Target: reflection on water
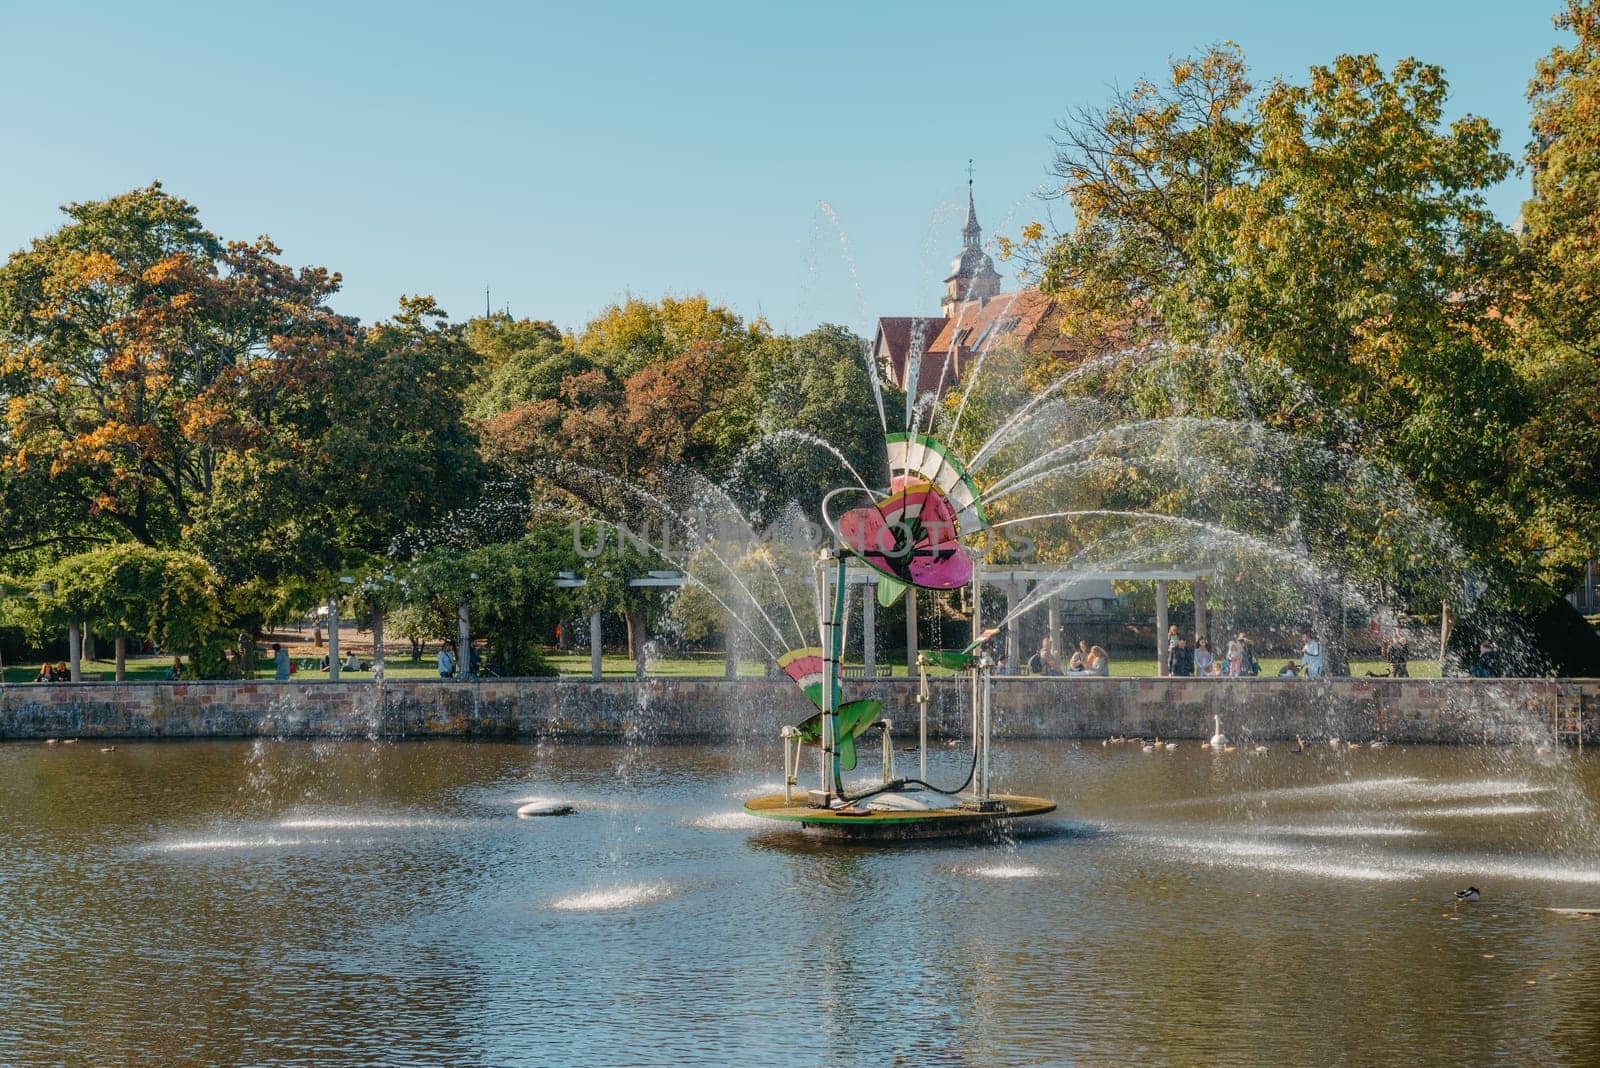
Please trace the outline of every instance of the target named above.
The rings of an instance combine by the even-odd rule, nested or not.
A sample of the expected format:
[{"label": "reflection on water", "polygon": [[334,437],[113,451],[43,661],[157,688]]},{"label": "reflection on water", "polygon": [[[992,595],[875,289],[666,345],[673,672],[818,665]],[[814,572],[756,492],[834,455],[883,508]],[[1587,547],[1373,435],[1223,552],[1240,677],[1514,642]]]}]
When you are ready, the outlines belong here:
[{"label": "reflection on water", "polygon": [[[775,789],[765,749],[418,743],[121,743],[116,750],[0,745],[0,915],[0,1063],[515,1064],[708,1063],[835,1064],[1417,1061],[1421,1060],[1600,1063],[1600,919],[1548,911],[1600,906],[1600,848],[1589,812],[1600,793],[1600,764],[1448,749],[1214,755],[1192,747],[1154,759],[1133,747],[1021,744],[1003,752],[995,775],[1009,789],[1056,797],[1061,811],[999,843],[866,848],[816,842],[742,813],[738,798]],[[572,816],[517,820],[516,808],[534,797],[573,803]],[[940,751],[933,772],[960,778],[962,754]],[[1473,884],[1484,900],[1457,906],[1451,891]]]}]

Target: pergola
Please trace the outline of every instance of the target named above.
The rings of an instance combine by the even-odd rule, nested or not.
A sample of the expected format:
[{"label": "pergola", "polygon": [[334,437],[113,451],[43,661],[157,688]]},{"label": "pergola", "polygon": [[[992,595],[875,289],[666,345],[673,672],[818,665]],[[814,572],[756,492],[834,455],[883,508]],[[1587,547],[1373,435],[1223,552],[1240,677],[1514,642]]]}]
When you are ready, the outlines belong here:
[{"label": "pergola", "polygon": [[[694,581],[683,573],[667,570],[652,570],[642,577],[629,580],[628,585],[635,588],[666,587],[671,588],[681,587]],[[591,666],[591,675],[594,680],[602,679],[602,614],[598,608],[592,608],[589,621]],[[572,572],[564,571],[558,573],[554,586],[564,589],[579,589],[587,586],[587,581]],[[636,675],[642,677],[645,669],[645,662],[642,653],[636,659]],[[734,673],[733,660],[729,657],[730,675]]]},{"label": "pergola", "polygon": [[[1005,592],[1008,619],[1031,590],[1042,584],[1057,586],[1042,603],[1048,613],[1048,632],[1054,649],[1062,650],[1060,603],[1089,584],[1125,581],[1154,581],[1156,596],[1156,654],[1162,675],[1170,669],[1166,636],[1169,625],[1168,598],[1170,582],[1194,582],[1194,632],[1204,634],[1208,615],[1207,584],[1214,572],[1212,568],[1176,566],[1063,572],[1059,567],[1037,565],[988,568],[975,565],[973,583],[974,596],[973,638],[982,633],[981,591],[984,586],[999,587]],[[849,567],[846,572],[847,587],[861,587],[860,604],[864,673],[868,678],[877,676],[876,621],[878,571],[865,567]],[[632,587],[682,587],[694,580],[680,571],[654,570],[628,583]],[[602,678],[600,610],[596,609],[589,614],[591,678]],[[916,596],[912,594],[906,597],[907,664],[915,663],[919,646]],[[1005,657],[1012,666],[1022,663],[1020,627],[1007,628]],[[586,587],[586,580],[571,572],[560,572],[554,584],[559,588],[574,589]],[[724,628],[730,636],[725,674],[732,678],[737,672],[730,626]],[[643,676],[644,664],[642,656],[636,661],[636,674]]]},{"label": "pergola", "polygon": [[[1169,583],[1186,581],[1194,583],[1194,630],[1196,634],[1205,634],[1208,614],[1207,585],[1214,572],[1212,568],[1176,566],[1073,571],[1065,573],[1058,567],[1036,566],[997,568],[975,567],[973,585],[976,594],[981,585],[998,586],[1004,590],[1007,602],[1007,618],[1013,614],[1031,587],[1039,584],[1060,585],[1045,601],[1048,613],[1048,632],[1053,648],[1061,652],[1060,601],[1075,587],[1094,582],[1154,581],[1155,587],[1155,645],[1160,674],[1168,674]],[[1020,630],[1013,626],[1007,630],[1005,651],[1008,663],[1014,666],[1021,663]],[[974,610],[973,628],[974,638],[982,631],[981,612]],[[915,633],[908,629],[908,637]]]}]

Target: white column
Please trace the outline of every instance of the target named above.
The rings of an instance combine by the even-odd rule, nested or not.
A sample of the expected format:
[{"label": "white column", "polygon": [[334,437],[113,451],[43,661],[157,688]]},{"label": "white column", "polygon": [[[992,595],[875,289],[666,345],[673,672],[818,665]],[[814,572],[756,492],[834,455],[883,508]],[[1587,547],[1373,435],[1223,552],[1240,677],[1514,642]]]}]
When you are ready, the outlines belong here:
[{"label": "white column", "polygon": [[738,625],[732,612],[724,611],[723,616],[723,628],[725,636],[725,667],[724,674],[725,678],[735,678],[738,674],[738,657],[735,634]]},{"label": "white column", "polygon": [[1064,671],[1067,656],[1064,652],[1060,613],[1060,603],[1059,596],[1050,596],[1047,601],[1048,621],[1048,631],[1053,650],[1058,660],[1062,662]]},{"label": "white column", "polygon": [[384,673],[384,611],[381,605],[374,609],[372,632],[373,636],[373,648],[372,669],[374,681],[382,680]]},{"label": "white column", "polygon": [[337,681],[340,676],[339,627],[338,600],[336,596],[328,598],[328,628],[327,651],[329,662],[328,676],[331,681]]},{"label": "white column", "polygon": [[464,594],[458,606],[458,631],[457,676],[459,680],[471,677],[471,640],[469,606],[469,597]]},{"label": "white column", "polygon": [[72,621],[69,625],[69,658],[70,682],[81,682],[82,637],[82,624]]},{"label": "white column", "polygon": [[1016,581],[1010,581],[1005,586],[1007,627],[1006,644],[1005,648],[1007,660],[1013,671],[1017,670],[1022,658],[1020,619],[1013,616],[1019,601],[1019,589]]},{"label": "white column", "polygon": [[1169,617],[1168,604],[1168,586],[1165,580],[1157,580],[1155,587],[1156,613],[1156,637],[1158,660],[1158,674],[1164,676],[1170,673],[1168,641]]},{"label": "white column", "polygon": [[602,616],[599,608],[594,608],[591,613],[589,622],[590,636],[591,674],[592,679],[598,681],[602,678]]},{"label": "white column", "polygon": [[1205,579],[1197,576],[1193,582],[1194,612],[1195,642],[1206,636],[1207,620],[1207,588]]},{"label": "white column", "polygon": [[115,673],[115,681],[120,682],[125,681],[127,639],[120,635],[114,639]]},{"label": "white column", "polygon": [[862,599],[862,630],[864,673],[869,679],[876,676],[876,585],[862,583],[859,587]]}]

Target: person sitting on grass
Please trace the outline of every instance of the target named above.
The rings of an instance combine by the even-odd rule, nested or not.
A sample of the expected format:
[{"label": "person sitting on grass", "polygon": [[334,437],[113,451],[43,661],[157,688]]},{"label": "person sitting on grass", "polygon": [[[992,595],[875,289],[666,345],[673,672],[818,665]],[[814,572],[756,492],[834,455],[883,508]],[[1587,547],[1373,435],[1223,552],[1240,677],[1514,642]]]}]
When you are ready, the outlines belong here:
[{"label": "person sitting on grass", "polygon": [[348,672],[357,672],[362,669],[361,662],[352,649],[348,654],[341,669]]},{"label": "person sitting on grass", "polygon": [[1088,646],[1086,640],[1080,639],[1069,661],[1069,672],[1080,673],[1084,671],[1089,654]]},{"label": "person sitting on grass", "polygon": [[168,680],[177,680],[183,678],[183,665],[180,657],[175,656],[165,675]]},{"label": "person sitting on grass", "polygon": [[42,664],[34,680],[37,683],[49,683],[55,681],[54,668],[48,661]]},{"label": "person sitting on grass", "polygon": [[1291,660],[1285,663],[1278,673],[1278,677],[1299,677],[1300,673],[1300,665]]},{"label": "person sitting on grass", "polygon": [[1109,676],[1109,657],[1107,651],[1099,645],[1094,645],[1089,652],[1085,668],[1085,674],[1097,676]]}]

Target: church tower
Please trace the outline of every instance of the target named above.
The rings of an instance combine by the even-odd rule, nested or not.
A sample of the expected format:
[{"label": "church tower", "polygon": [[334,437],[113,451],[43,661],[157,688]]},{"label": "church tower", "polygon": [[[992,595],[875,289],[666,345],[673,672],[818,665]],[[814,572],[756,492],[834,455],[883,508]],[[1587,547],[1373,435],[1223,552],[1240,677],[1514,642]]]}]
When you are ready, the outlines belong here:
[{"label": "church tower", "polygon": [[969,211],[963,231],[964,248],[952,262],[952,274],[945,279],[945,294],[941,304],[941,315],[952,318],[962,302],[975,300],[985,302],[999,293],[1000,277],[990,257],[981,248],[982,231],[975,214],[971,172],[969,166]]}]

